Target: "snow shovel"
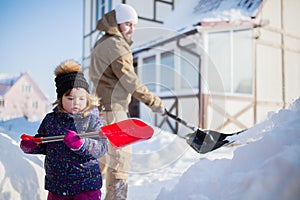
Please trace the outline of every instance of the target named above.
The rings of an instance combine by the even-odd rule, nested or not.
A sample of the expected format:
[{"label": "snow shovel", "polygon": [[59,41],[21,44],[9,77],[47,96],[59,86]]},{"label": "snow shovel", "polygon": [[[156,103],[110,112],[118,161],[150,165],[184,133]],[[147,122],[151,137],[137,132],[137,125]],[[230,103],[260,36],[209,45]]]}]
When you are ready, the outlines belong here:
[{"label": "snow shovel", "polygon": [[[92,132],[77,134],[81,139],[86,137],[93,138],[98,137],[100,133],[107,137],[110,142],[114,148],[120,148],[136,142],[150,139],[153,136],[154,130],[151,126],[139,119],[134,118],[130,118],[125,120],[112,124],[101,127],[99,132]],[[35,137],[24,134],[20,136],[22,140],[34,140],[37,144],[46,143],[52,142],[63,141],[64,135],[44,137]]]},{"label": "snow shovel", "polygon": [[226,140],[225,141],[226,137],[236,135],[240,133],[246,131],[244,130],[228,134],[217,132],[219,131],[207,130],[200,130],[199,128],[189,124],[187,122],[166,110],[165,111],[166,115],[178,122],[195,132],[186,135],[185,138],[187,143],[195,150],[199,153],[205,153],[210,152],[230,142],[228,141],[230,140]]}]

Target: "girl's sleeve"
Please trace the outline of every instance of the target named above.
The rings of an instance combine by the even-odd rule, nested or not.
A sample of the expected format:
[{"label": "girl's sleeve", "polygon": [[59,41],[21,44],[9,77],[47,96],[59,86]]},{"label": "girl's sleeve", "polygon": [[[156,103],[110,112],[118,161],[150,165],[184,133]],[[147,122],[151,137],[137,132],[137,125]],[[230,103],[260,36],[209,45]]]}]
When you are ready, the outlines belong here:
[{"label": "girl's sleeve", "polygon": [[[102,137],[100,136],[96,138],[85,138],[85,142],[82,149],[81,147],[81,149],[77,151],[77,153],[82,154],[88,157],[99,158],[101,157],[107,152],[108,148],[108,142],[106,137]],[[90,120],[89,127],[87,131],[88,132],[99,132],[101,127],[101,123],[100,118],[96,115],[92,115]]]},{"label": "girl's sleeve", "polygon": [[[42,121],[37,132],[39,133],[34,136],[35,137],[44,137],[46,132],[46,130],[45,125],[47,124],[47,120],[48,116],[47,114],[46,116]],[[44,144],[39,144],[34,150],[32,153],[33,154],[44,154],[45,156],[46,152],[46,146],[48,145]]]}]

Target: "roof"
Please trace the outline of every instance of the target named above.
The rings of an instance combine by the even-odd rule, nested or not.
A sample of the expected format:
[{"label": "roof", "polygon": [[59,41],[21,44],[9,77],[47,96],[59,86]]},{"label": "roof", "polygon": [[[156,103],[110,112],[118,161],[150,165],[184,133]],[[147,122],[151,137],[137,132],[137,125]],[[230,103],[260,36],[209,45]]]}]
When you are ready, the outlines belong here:
[{"label": "roof", "polygon": [[198,24],[202,22],[228,21],[245,20],[249,20],[256,16],[263,1],[264,0],[190,0],[188,4],[182,0],[175,8],[173,12],[165,19],[164,23],[168,28],[172,28],[176,29],[184,27],[190,25]]},{"label": "roof", "polygon": [[1,74],[0,72],[0,97],[3,97],[16,83],[19,80],[23,77],[30,81],[31,82],[33,87],[34,87],[35,92],[44,100],[47,100],[47,98],[45,95],[38,86],[35,82],[27,72],[17,75],[5,74]]},{"label": "roof", "polygon": [[[170,31],[170,34],[161,36],[155,39],[150,41],[146,41],[142,44],[133,48],[134,56],[139,53],[150,49],[181,37],[185,35],[189,35],[190,33],[194,33],[198,25],[205,26],[211,26],[222,25],[222,22],[237,22],[235,21],[244,22],[249,22],[253,18],[255,18],[262,4],[263,0],[190,0],[187,4],[185,0],[181,0],[172,13],[168,16],[164,22],[164,26],[169,29],[174,31]],[[244,23],[238,23],[242,25]]]},{"label": "roof", "polygon": [[4,96],[5,95],[7,91],[11,90],[10,89],[22,75],[22,74],[17,75],[5,74],[0,74],[0,96]]},{"label": "roof", "polygon": [[17,75],[5,74],[0,74],[0,84],[5,84],[12,85],[20,78],[21,74]]}]

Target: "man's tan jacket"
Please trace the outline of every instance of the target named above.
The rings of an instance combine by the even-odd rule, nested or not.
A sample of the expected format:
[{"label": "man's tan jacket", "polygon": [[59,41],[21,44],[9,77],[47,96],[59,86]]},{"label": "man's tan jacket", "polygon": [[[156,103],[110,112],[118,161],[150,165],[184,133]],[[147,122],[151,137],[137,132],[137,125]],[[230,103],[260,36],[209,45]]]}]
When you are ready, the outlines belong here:
[{"label": "man's tan jacket", "polygon": [[105,35],[98,40],[92,52],[91,61],[89,72],[89,76],[94,86],[94,90],[100,98],[101,103],[104,107],[106,111],[124,111],[128,112],[128,106],[131,100],[131,95],[148,106],[155,112],[162,108],[162,101],[145,87],[138,78],[134,70],[132,53],[130,47],[132,42],[125,39],[118,29],[115,16],[115,11],[107,13],[98,23],[97,26],[97,30],[105,32]]}]

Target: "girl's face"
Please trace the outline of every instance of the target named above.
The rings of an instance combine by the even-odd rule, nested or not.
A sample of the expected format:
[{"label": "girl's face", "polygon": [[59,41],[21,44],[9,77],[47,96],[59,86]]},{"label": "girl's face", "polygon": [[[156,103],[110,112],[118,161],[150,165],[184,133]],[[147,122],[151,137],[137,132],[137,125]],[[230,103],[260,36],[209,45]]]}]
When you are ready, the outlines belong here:
[{"label": "girl's face", "polygon": [[70,113],[71,114],[76,114],[80,112],[87,106],[87,102],[86,91],[82,88],[74,88],[69,92],[71,93],[67,94],[65,93],[62,98],[62,106],[66,112]]}]

